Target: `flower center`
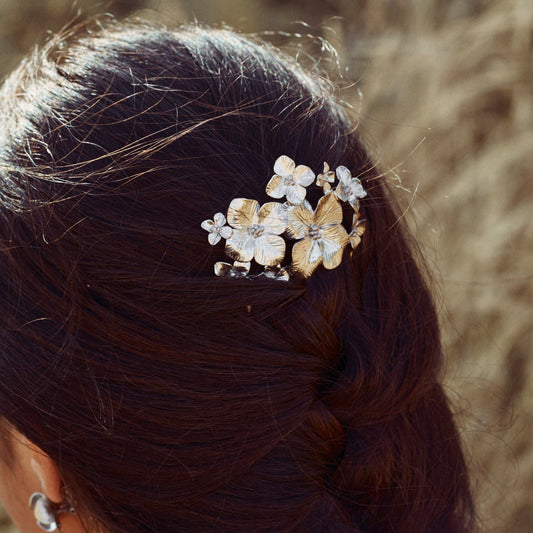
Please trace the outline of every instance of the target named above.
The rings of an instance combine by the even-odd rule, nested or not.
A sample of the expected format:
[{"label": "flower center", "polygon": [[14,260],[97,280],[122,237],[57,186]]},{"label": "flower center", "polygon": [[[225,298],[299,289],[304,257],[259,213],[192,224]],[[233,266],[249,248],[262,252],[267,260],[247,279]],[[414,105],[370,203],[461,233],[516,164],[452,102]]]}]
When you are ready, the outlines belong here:
[{"label": "flower center", "polygon": [[283,177],[283,182],[285,186],[293,186],[296,184],[294,180],[292,173],[291,175]]},{"label": "flower center", "polygon": [[319,239],[321,236],[321,234],[319,226],[315,224],[311,224],[308,228],[308,235],[310,239],[315,240]]},{"label": "flower center", "polygon": [[253,224],[252,226],[248,228],[248,234],[255,238],[261,237],[263,235],[264,231],[264,227],[261,225],[257,224]]}]

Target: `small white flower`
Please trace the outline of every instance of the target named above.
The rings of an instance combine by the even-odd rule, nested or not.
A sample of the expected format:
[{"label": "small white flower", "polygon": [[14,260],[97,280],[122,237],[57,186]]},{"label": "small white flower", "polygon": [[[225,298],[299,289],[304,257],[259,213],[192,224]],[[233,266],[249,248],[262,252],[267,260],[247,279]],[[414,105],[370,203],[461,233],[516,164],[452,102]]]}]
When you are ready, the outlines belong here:
[{"label": "small white flower", "polygon": [[359,179],[352,177],[348,168],[344,166],[339,166],[336,170],[336,174],[339,182],[335,190],[335,194],[340,200],[348,202],[354,209],[359,210],[359,199],[364,197],[368,194],[364,189]]},{"label": "small white flower", "polygon": [[208,240],[211,245],[215,245],[222,239],[220,238],[229,239],[232,235],[233,231],[231,227],[225,226],[226,220],[225,216],[220,212],[215,214],[213,220],[205,220],[201,223],[201,227],[205,230],[209,232]]},{"label": "small white flower", "polygon": [[266,191],[269,196],[279,199],[285,196],[290,203],[294,205],[300,205],[305,198],[307,190],[304,188],[313,183],[315,176],[312,170],[308,167],[304,165],[300,165],[296,166],[294,161],[286,155],[282,155],[275,161],[274,168],[275,173],[267,184]]}]

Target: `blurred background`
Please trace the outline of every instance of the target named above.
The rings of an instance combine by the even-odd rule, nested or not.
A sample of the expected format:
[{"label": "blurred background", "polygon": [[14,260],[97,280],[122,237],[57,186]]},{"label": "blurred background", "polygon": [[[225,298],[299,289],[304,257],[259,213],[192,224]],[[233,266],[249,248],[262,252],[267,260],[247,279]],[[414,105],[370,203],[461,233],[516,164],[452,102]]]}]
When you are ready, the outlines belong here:
[{"label": "blurred background", "polygon": [[[142,0],[100,2],[63,0],[0,0],[0,75],[2,79],[33,47],[73,18],[80,11],[85,14],[110,13],[120,17],[133,16],[160,21],[170,26],[193,20],[218,26],[225,24],[245,32],[258,34],[298,57],[308,67],[328,72],[343,88],[342,96],[354,108],[362,135],[381,169],[403,194],[406,214],[434,273],[448,360],[445,382],[456,411],[471,467],[482,532],[531,532],[533,528],[533,346],[533,2],[529,0]],[[0,509],[0,533],[17,532]]]}]

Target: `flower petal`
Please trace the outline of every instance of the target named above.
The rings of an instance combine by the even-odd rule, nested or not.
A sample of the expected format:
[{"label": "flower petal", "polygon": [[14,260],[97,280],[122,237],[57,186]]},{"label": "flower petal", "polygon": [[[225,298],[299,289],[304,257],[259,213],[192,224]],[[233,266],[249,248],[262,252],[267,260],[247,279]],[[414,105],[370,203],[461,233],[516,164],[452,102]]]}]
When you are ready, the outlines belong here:
[{"label": "flower petal", "polygon": [[237,275],[242,276],[246,276],[249,272],[251,264],[250,262],[246,262],[234,261],[233,269],[232,269],[236,276]]},{"label": "flower petal", "polygon": [[295,182],[302,186],[306,187],[312,183],[315,179],[315,175],[313,171],[307,166],[303,165],[299,165],[294,169],[293,175]]},{"label": "flower petal", "polygon": [[287,266],[282,268],[278,265],[271,267],[266,265],[263,274],[265,277],[282,281],[289,281],[290,278]]},{"label": "flower petal", "polygon": [[300,205],[305,198],[306,194],[306,189],[300,185],[296,184],[286,188],[286,195],[287,199],[290,203],[294,205]]},{"label": "flower petal", "polygon": [[293,258],[292,268],[296,271],[301,273],[305,278],[309,277],[320,263],[320,259],[317,261],[312,263],[310,260],[310,254],[313,247],[313,240],[306,238],[294,244],[292,251],[292,260]]},{"label": "flower petal", "polygon": [[282,198],[286,193],[287,186],[286,186],[282,177],[278,175],[274,175],[267,184],[266,189],[266,194],[274,198]]},{"label": "flower petal", "polygon": [[210,232],[208,236],[208,240],[211,245],[216,245],[221,239],[221,237],[219,233],[217,232]]},{"label": "flower petal", "polygon": [[364,221],[360,220],[356,221],[356,217],[354,215],[354,224],[352,230],[349,235],[350,245],[354,249],[358,246],[361,241],[361,238],[365,231],[366,227]]},{"label": "flower petal", "polygon": [[310,263],[315,263],[320,261],[323,255],[319,240],[312,240],[312,244],[309,253],[309,257],[308,259]]},{"label": "flower petal", "polygon": [[315,215],[315,222],[320,228],[334,224],[340,224],[342,221],[342,208],[336,198],[333,194],[328,194],[321,198],[318,203]]},{"label": "flower petal", "polygon": [[287,225],[287,214],[281,203],[275,202],[268,202],[262,206],[259,212],[259,224],[263,226],[268,233],[278,235],[282,234],[285,230]]},{"label": "flower petal", "polygon": [[349,237],[344,227],[339,224],[325,228],[321,231],[320,247],[322,252],[323,264],[326,269],[332,269],[338,267],[342,259],[343,251],[349,240]]},{"label": "flower petal", "polygon": [[306,200],[303,203],[288,211],[288,221],[286,231],[289,236],[293,239],[302,239],[307,235],[308,227],[314,222],[314,214],[310,205]]},{"label": "flower petal", "polygon": [[344,248],[348,242],[349,238],[348,234],[344,227],[340,224],[336,224],[321,229],[322,240],[326,240],[336,244],[342,248]]},{"label": "flower petal", "polygon": [[286,176],[290,176],[293,172],[295,168],[295,163],[292,159],[285,155],[281,155],[283,156],[278,157],[274,164],[274,172],[282,177]]},{"label": "flower petal", "polygon": [[349,233],[350,243],[350,244],[353,250],[354,249],[360,244],[361,240],[361,235],[356,231]]},{"label": "flower petal", "polygon": [[207,219],[209,220],[204,220],[201,224],[202,229],[203,229],[210,232],[213,231],[214,225],[214,224],[213,220],[211,220]]},{"label": "flower petal", "polygon": [[215,275],[220,277],[227,276],[231,273],[232,267],[229,263],[223,262],[216,262],[214,266]]},{"label": "flower petal", "polygon": [[216,226],[222,227],[226,222],[226,219],[222,212],[220,212],[215,214],[213,219]]},{"label": "flower petal", "polygon": [[323,264],[326,269],[333,269],[339,266],[342,260],[343,254],[343,247],[337,247],[336,243],[333,242],[334,246],[330,246],[331,241],[321,240],[321,246],[323,254]]},{"label": "flower petal", "polygon": [[259,205],[256,200],[241,198],[237,198],[232,200],[228,209],[227,218],[230,225],[239,230],[245,230],[258,222]]},{"label": "flower petal", "polygon": [[344,166],[340,166],[336,168],[336,175],[340,182],[347,184],[349,183],[352,177],[350,170],[346,167]]},{"label": "flower petal", "polygon": [[279,264],[284,257],[285,253],[285,240],[281,237],[277,235],[266,234],[256,239],[255,246],[255,253],[254,258],[258,264],[272,266]]},{"label": "flower petal", "polygon": [[225,226],[220,229],[220,233],[221,237],[225,239],[229,239],[232,236],[233,230],[232,228],[228,226]]},{"label": "flower petal", "polygon": [[359,198],[364,198],[367,194],[367,193],[363,187],[359,179],[353,177],[352,181],[351,188],[353,195]]},{"label": "flower petal", "polygon": [[230,239],[226,240],[226,246],[225,250],[227,255],[238,261],[244,262],[248,262],[253,259],[255,248],[255,239],[247,233],[239,231],[234,231]]}]

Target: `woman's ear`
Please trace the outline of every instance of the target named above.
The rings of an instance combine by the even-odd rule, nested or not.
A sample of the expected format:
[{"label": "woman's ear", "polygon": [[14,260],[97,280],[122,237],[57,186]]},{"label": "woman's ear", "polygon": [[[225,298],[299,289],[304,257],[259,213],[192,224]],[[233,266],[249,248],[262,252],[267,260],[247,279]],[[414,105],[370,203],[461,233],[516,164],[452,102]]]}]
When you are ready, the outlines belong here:
[{"label": "woman's ear", "polygon": [[38,447],[30,442],[28,442],[31,456],[30,462],[33,470],[39,479],[42,487],[42,491],[53,503],[61,503],[63,499],[61,493],[61,478],[58,467],[54,461]]}]

